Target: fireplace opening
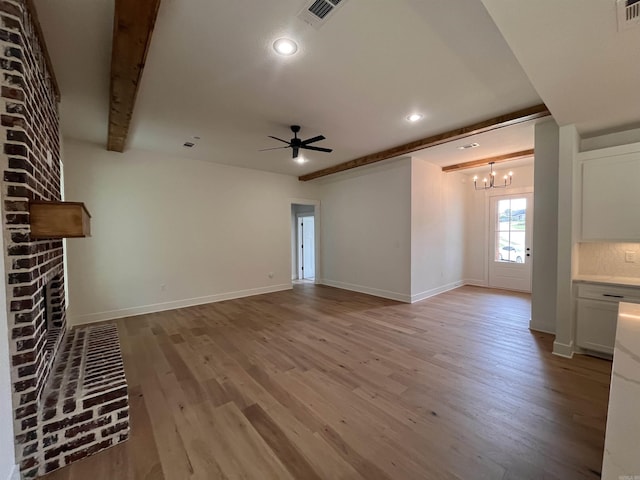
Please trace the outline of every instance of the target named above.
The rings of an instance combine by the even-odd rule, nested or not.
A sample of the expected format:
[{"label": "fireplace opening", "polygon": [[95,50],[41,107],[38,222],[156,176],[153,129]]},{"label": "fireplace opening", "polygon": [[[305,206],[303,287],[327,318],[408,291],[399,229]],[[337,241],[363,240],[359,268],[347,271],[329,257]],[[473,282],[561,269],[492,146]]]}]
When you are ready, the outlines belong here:
[{"label": "fireplace opening", "polygon": [[60,286],[61,279],[60,276],[55,276],[43,285],[43,297],[44,301],[43,310],[44,321],[43,324],[46,337],[45,350],[47,354],[51,354],[54,349],[57,340],[61,329]]}]

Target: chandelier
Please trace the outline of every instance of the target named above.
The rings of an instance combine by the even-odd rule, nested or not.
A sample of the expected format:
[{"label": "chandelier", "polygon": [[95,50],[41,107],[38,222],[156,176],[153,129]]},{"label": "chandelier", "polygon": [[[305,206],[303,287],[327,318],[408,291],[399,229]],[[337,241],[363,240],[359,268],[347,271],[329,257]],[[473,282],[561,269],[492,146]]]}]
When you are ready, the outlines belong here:
[{"label": "chandelier", "polygon": [[475,189],[478,190],[487,190],[493,188],[505,188],[510,185],[511,186],[513,173],[509,172],[504,175],[503,179],[504,183],[496,184],[496,172],[493,171],[493,164],[496,162],[489,162],[490,168],[490,175],[482,180],[483,184],[478,185],[478,175],[474,176],[473,180]]}]

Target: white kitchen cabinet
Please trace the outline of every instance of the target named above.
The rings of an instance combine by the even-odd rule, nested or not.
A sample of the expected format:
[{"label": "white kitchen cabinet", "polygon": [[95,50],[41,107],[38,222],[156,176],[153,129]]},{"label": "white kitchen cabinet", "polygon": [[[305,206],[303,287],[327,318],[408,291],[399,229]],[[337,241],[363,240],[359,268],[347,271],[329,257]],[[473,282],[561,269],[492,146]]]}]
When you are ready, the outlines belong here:
[{"label": "white kitchen cabinet", "polygon": [[579,283],[577,289],[576,345],[586,350],[612,355],[614,349],[619,301],[640,303],[640,288],[599,284]]},{"label": "white kitchen cabinet", "polygon": [[582,164],[581,240],[586,241],[599,241],[636,242],[640,241],[640,190],[638,182],[640,178],[640,151],[628,151],[638,147],[631,146],[623,149],[617,148],[606,149],[599,152],[588,152],[581,154]]},{"label": "white kitchen cabinet", "polygon": [[615,339],[618,309],[618,303],[584,299],[578,299],[577,308],[576,345],[587,350],[609,354],[613,354]]}]

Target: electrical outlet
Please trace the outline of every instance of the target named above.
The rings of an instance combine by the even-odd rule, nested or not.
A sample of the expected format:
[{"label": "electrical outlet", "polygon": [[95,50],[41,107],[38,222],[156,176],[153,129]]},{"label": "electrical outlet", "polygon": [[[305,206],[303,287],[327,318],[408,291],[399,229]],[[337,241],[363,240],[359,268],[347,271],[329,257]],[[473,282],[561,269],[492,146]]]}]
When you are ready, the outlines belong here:
[{"label": "electrical outlet", "polygon": [[273,279],[275,275],[274,272],[269,272],[268,277],[271,279]]},{"label": "electrical outlet", "polygon": [[166,291],[166,284],[161,284],[160,286],[160,290],[162,291]]},{"label": "electrical outlet", "polygon": [[635,263],[636,261],[636,252],[634,251],[625,251],[625,262],[628,263]]}]

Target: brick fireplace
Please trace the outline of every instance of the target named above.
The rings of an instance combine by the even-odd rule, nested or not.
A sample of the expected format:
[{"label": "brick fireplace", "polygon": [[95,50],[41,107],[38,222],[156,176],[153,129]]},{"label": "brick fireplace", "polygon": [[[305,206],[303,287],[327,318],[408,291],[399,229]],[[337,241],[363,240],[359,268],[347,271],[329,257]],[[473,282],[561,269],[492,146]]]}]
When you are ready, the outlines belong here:
[{"label": "brick fireplace", "polygon": [[2,174],[2,211],[8,314],[9,346],[12,384],[16,457],[23,478],[32,478],[127,439],[129,430],[126,384],[116,329],[111,325],[67,331],[62,239],[40,240],[30,238],[29,200],[61,201],[61,154],[57,88],[30,0],[0,0],[0,133],[2,140],[0,163]]}]

